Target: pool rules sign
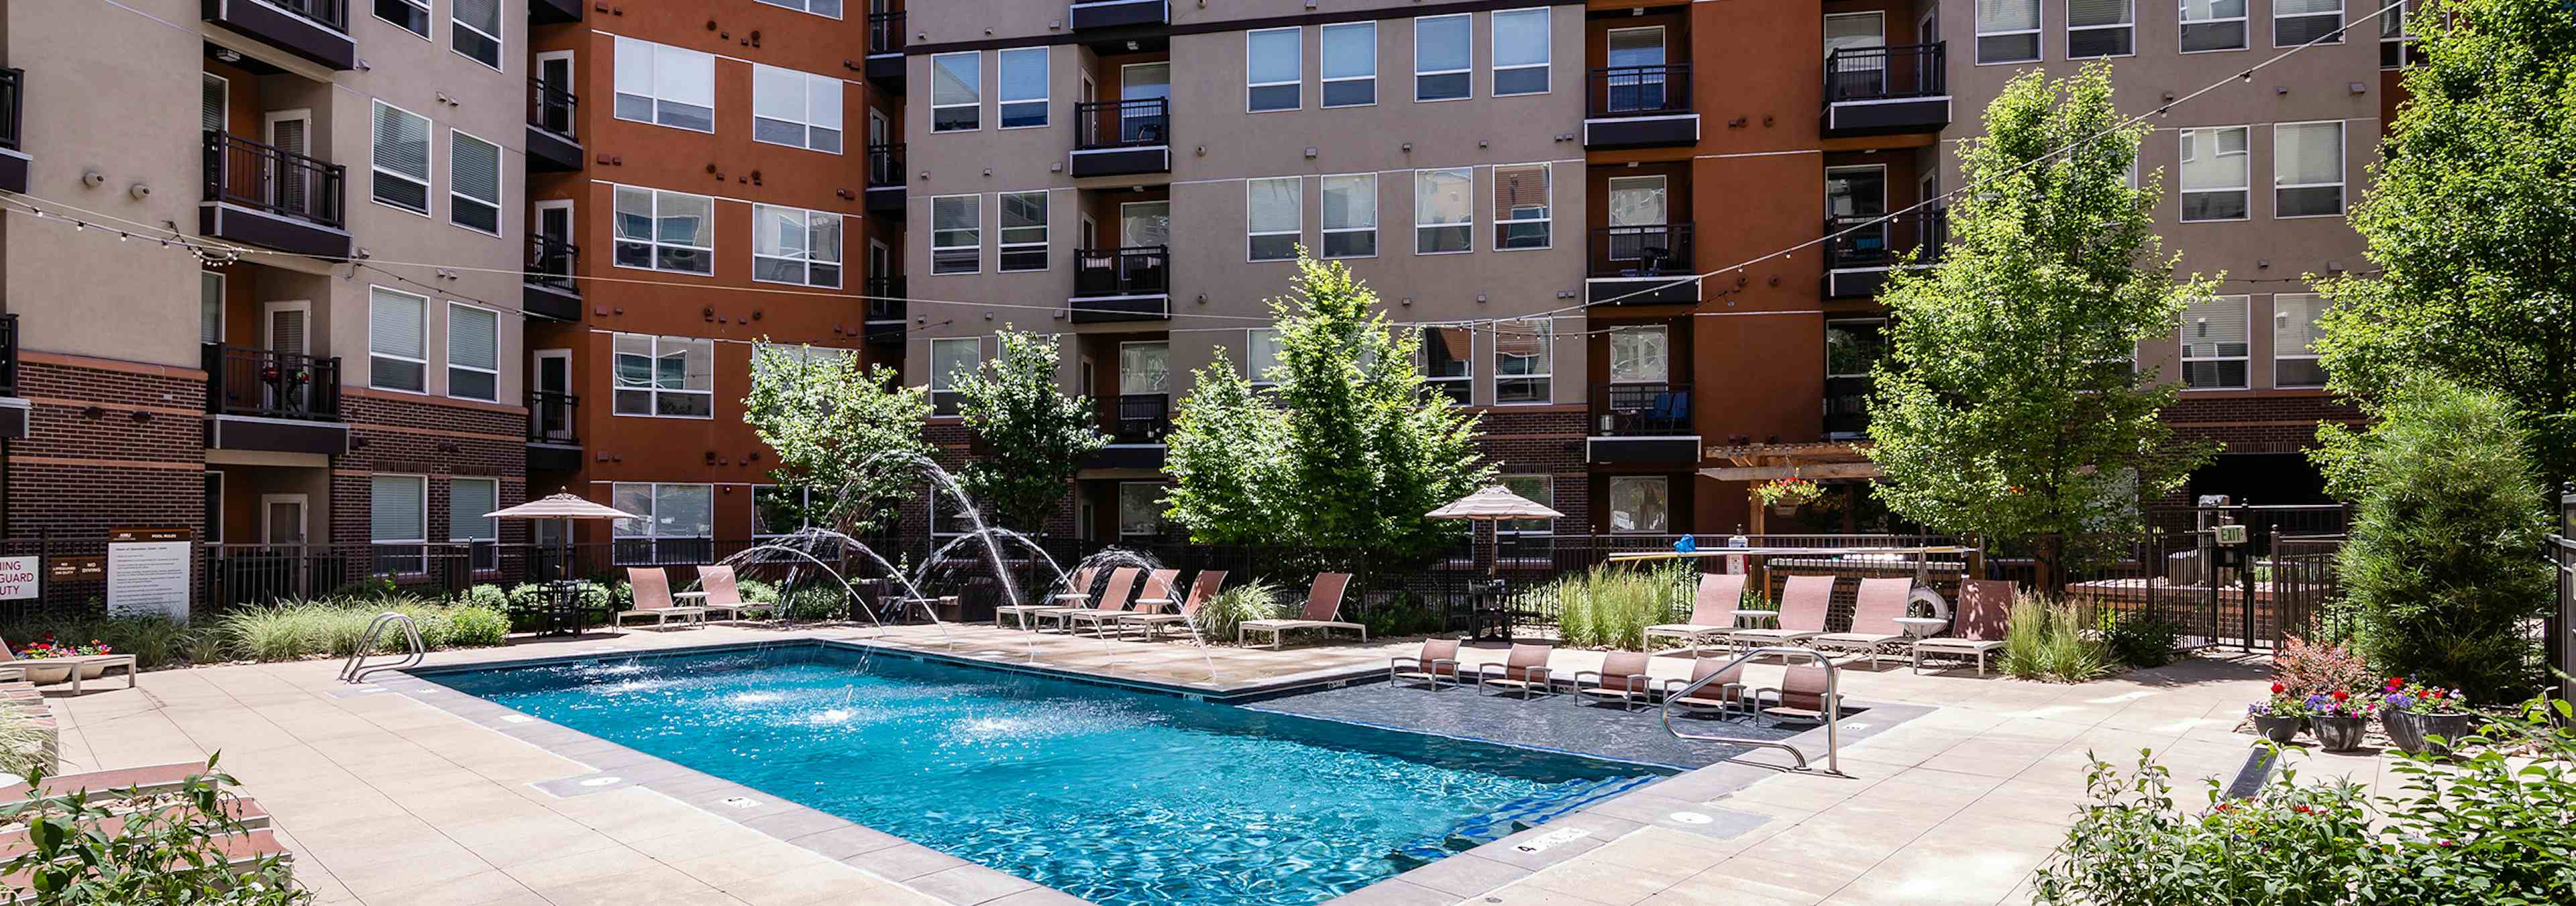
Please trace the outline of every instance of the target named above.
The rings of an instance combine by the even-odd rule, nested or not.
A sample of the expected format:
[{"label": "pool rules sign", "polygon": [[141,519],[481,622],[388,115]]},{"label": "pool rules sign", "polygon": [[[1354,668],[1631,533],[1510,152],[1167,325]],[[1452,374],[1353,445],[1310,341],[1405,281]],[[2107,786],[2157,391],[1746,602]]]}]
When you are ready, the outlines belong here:
[{"label": "pool rules sign", "polygon": [[106,561],[107,581],[106,606],[111,614],[162,614],[184,624],[190,612],[192,532],[185,528],[122,528],[111,531]]}]

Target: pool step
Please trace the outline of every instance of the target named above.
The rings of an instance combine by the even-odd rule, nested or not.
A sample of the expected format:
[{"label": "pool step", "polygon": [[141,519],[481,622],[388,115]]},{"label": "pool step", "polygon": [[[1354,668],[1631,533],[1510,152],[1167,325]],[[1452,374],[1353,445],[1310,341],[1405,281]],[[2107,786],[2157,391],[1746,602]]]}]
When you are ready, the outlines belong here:
[{"label": "pool step", "polygon": [[1597,780],[1571,781],[1501,804],[1491,811],[1464,819],[1439,838],[1425,838],[1399,848],[1389,857],[1412,867],[1467,850],[1568,814],[1591,804],[1662,779],[1658,774]]}]

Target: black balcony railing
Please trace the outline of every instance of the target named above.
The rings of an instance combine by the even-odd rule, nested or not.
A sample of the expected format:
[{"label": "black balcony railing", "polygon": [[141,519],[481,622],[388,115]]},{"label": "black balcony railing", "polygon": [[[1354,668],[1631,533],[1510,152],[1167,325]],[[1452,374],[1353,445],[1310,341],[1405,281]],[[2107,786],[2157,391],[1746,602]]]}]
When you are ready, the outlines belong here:
[{"label": "black balcony railing", "polygon": [[1590,71],[1588,116],[1593,118],[1638,117],[1692,113],[1689,64],[1664,64],[1660,65],[1595,68]]},{"label": "black balcony railing", "polygon": [[1076,252],[1075,295],[1083,297],[1102,297],[1164,294],[1169,292],[1168,246],[1157,245],[1108,249],[1081,249]]},{"label": "black balcony railing", "polygon": [[900,342],[907,329],[908,306],[905,297],[907,287],[905,277],[899,276],[868,277],[864,282],[864,293],[871,298],[866,300],[866,319],[863,336],[870,342]]},{"label": "black balcony railing", "polygon": [[564,445],[578,445],[576,416],[579,396],[567,393],[536,391],[528,395],[529,419],[527,441],[531,442]]},{"label": "black balcony railing", "polygon": [[528,124],[568,138],[576,136],[577,102],[575,95],[566,88],[543,80],[531,78],[529,82],[528,109]]},{"label": "black balcony railing", "polygon": [[340,420],[340,359],[225,344],[202,344],[203,369],[208,373],[207,410],[210,414],[250,416],[333,422]]},{"label": "black balcony railing", "polygon": [[1947,238],[1946,212],[1939,208],[1924,208],[1881,219],[1868,216],[1828,218],[1824,228],[1826,235],[1834,237],[1825,244],[1825,263],[1828,270],[1882,268],[1893,267],[1909,253],[1915,253],[1913,264],[1927,265],[1938,261]]},{"label": "black balcony railing", "polygon": [[1837,49],[1828,56],[1824,69],[1826,100],[1830,103],[1940,96],[1946,93],[1944,42],[1927,44]]},{"label": "black balcony railing", "polygon": [[18,316],[14,314],[0,314],[0,397],[15,397],[18,392]]},{"label": "black balcony railing", "polygon": [[1110,417],[1107,429],[1116,443],[1162,443],[1169,429],[1170,419],[1168,394],[1152,393],[1148,394],[1122,394],[1110,401]]},{"label": "black balcony railing", "polygon": [[573,244],[545,234],[531,233],[528,241],[524,282],[529,285],[542,286],[578,295],[580,290],[575,276],[579,249]]},{"label": "black balcony railing", "polygon": [[1169,102],[1167,98],[1143,98],[1139,99],[1077,102],[1075,112],[1078,125],[1076,150],[1087,150],[1168,145],[1170,141]]},{"label": "black balcony railing", "polygon": [[23,70],[16,68],[0,69],[0,148],[20,151],[23,107]]},{"label": "black balcony railing", "polygon": [[867,16],[868,38],[868,53],[873,54],[888,54],[901,53],[905,47],[905,11],[871,13]]},{"label": "black balcony railing", "polygon": [[1868,426],[1868,400],[1873,390],[1873,379],[1867,376],[1828,376],[1824,379],[1823,430],[1829,436],[1857,436],[1865,433]]},{"label": "black balcony railing", "polygon": [[339,31],[347,32],[348,18],[346,0],[265,0],[268,4]]},{"label": "black balcony railing", "polygon": [[215,130],[205,130],[204,136],[205,200],[222,202],[337,228],[343,224],[345,167]]},{"label": "black balcony railing", "polygon": [[905,143],[888,143],[884,144],[872,144],[865,146],[867,183],[869,187],[890,186],[901,186],[905,184]]},{"label": "black balcony railing", "polygon": [[1655,383],[1621,383],[1608,385],[1595,401],[1593,427],[1599,436],[1673,436],[1692,434],[1691,389],[1689,384]]},{"label": "black balcony railing", "polygon": [[1592,277],[1644,277],[1694,274],[1692,260],[1692,224],[1676,224],[1602,227],[1592,230],[1591,255]]}]

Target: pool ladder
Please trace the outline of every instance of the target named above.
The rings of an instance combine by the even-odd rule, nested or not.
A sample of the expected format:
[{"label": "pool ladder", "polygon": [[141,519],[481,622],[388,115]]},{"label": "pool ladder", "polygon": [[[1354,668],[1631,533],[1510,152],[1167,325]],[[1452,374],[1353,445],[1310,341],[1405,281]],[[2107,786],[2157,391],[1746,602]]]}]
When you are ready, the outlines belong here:
[{"label": "pool ladder", "polygon": [[1804,656],[1822,665],[1826,672],[1824,698],[1827,773],[1840,774],[1838,752],[1839,696],[1839,668],[1823,652],[1804,647],[1775,646],[1751,649],[1707,675],[1665,695],[1661,707],[1662,720],[1667,731],[1677,738],[1689,741],[1715,742],[1778,749],[1788,752],[1794,760],[1796,770],[1810,770],[1808,759],[1800,749],[1785,741],[1730,737],[1686,732],[1672,724],[1674,700],[1690,697],[1706,686],[1724,677],[1727,671],[1752,659],[1766,655],[1782,655],[1784,662],[1792,655]]},{"label": "pool ladder", "polygon": [[[398,612],[386,611],[373,618],[340,673],[340,680],[351,683],[363,682],[364,677],[375,672],[406,669],[424,662],[426,650],[415,622],[408,616]],[[368,664],[366,660],[388,629],[398,624],[402,629],[408,650],[393,661]]]}]

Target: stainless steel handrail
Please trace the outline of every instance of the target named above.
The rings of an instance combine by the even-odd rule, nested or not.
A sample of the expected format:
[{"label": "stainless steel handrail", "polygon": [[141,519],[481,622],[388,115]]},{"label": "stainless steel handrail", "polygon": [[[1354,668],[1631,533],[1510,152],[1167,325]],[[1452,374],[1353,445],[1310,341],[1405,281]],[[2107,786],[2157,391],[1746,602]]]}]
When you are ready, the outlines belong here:
[{"label": "stainless steel handrail", "polygon": [[[341,671],[340,677],[343,681],[353,683],[361,682],[365,676],[375,672],[405,669],[424,662],[426,650],[415,623],[408,615],[387,610],[374,618]],[[387,628],[398,623],[404,629],[408,651],[395,662],[367,665],[365,661]]]},{"label": "stainless steel handrail", "polygon": [[1821,651],[1803,647],[1774,646],[1752,649],[1705,676],[1665,695],[1660,707],[1664,727],[1676,738],[1688,741],[1718,742],[1784,750],[1792,755],[1797,770],[1809,770],[1808,758],[1794,746],[1784,741],[1742,738],[1686,733],[1673,725],[1673,702],[1723,678],[1729,669],[1764,655],[1806,655],[1826,668],[1826,684],[1824,693],[1827,772],[1840,774],[1838,752],[1839,697],[1839,668]]}]

